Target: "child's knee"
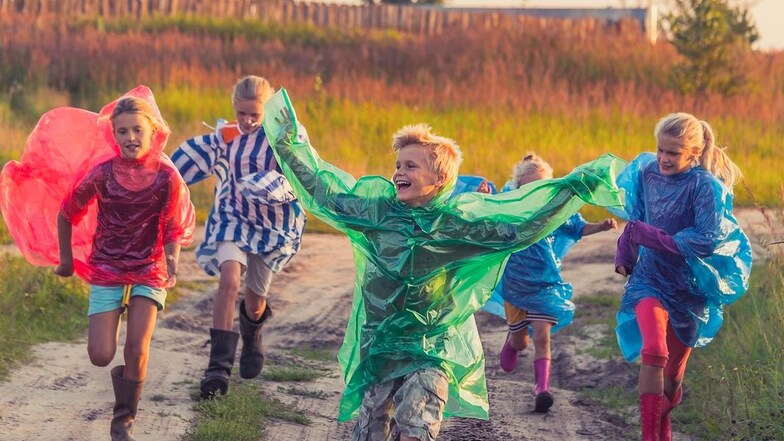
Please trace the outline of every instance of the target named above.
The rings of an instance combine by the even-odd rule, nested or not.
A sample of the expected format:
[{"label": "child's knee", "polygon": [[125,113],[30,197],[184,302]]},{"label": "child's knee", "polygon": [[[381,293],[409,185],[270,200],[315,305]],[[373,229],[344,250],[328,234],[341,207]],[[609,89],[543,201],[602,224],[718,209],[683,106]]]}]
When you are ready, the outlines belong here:
[{"label": "child's knee", "polygon": [[115,353],[115,348],[98,347],[94,345],[88,345],[88,355],[90,360],[93,365],[100,367],[104,367],[110,364],[114,357]]},{"label": "child's knee", "polygon": [[521,331],[510,334],[510,343],[512,347],[517,351],[521,351],[527,348],[529,344],[529,339],[528,330],[526,329]]},{"label": "child's knee", "polygon": [[549,346],[550,342],[550,336],[549,332],[543,332],[537,333],[535,332],[533,336],[533,340],[535,347],[543,349]]},{"label": "child's knee", "polygon": [[143,342],[139,341],[126,341],[124,352],[124,356],[127,364],[137,364],[144,360],[148,357],[149,349],[149,345]]},{"label": "child's knee", "polygon": [[227,297],[235,298],[238,296],[240,289],[240,280],[232,278],[224,278],[222,277],[219,282],[219,292],[222,296]]}]

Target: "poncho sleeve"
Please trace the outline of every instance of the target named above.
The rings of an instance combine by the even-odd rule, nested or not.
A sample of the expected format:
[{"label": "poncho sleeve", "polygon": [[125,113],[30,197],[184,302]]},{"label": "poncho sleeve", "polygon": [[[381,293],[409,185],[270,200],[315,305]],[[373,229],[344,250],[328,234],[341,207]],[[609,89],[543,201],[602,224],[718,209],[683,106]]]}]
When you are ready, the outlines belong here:
[{"label": "poncho sleeve", "polygon": [[306,209],[334,228],[346,232],[377,224],[384,212],[385,204],[394,198],[395,192],[392,183],[379,176],[369,176],[357,180],[348,173],[321,159],[310,143],[305,128],[299,123],[286,93],[283,89],[265,103],[264,130],[280,166],[299,199]]},{"label": "poncho sleeve", "polygon": [[556,257],[560,260],[564,258],[572,247],[583,237],[583,232],[587,222],[578,212],[569,218],[566,223],[560,226],[554,233],[553,251]]},{"label": "poncho sleeve", "polygon": [[210,133],[189,139],[181,144],[173,153],[171,159],[181,174],[187,185],[192,185],[203,180],[211,175],[220,155],[220,139],[218,133]]},{"label": "poncho sleeve", "polygon": [[96,167],[87,174],[81,181],[77,182],[73,189],[63,200],[61,207],[61,211],[66,220],[72,224],[76,224],[80,222],[87,211],[87,208],[90,203],[97,195],[99,190],[99,186],[103,179],[103,174],[100,168]]},{"label": "poncho sleeve", "polygon": [[563,177],[534,181],[517,189],[495,195],[475,193],[462,193],[450,199],[444,211],[450,214],[438,225],[440,234],[472,243],[478,246],[498,250],[522,249],[547,236],[564,223],[586,203],[606,207],[621,206],[620,194],[614,180],[625,164],[623,160],[606,153],[595,160],[579,166]]},{"label": "poncho sleeve", "polygon": [[184,180],[167,158],[165,162],[171,167],[170,174],[170,189],[169,198],[164,212],[166,216],[163,239],[163,244],[175,243],[184,246],[188,246],[192,244],[194,238],[195,224],[195,210],[190,198],[189,190]]}]

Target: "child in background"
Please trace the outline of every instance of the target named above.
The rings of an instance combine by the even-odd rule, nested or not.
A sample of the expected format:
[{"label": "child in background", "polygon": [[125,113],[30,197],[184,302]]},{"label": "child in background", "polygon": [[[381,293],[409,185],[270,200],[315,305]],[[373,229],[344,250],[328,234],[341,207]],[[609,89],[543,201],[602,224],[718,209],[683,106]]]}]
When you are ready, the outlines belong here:
[{"label": "child in background", "polygon": [[[575,243],[585,236],[617,228],[616,220],[610,218],[597,223],[588,223],[577,212],[551,234],[522,251],[514,253],[508,261],[501,280],[490,302],[502,300],[504,314],[509,326],[509,333],[500,354],[500,364],[503,370],[510,372],[515,368],[519,355],[529,344],[529,326],[534,340],[535,406],[534,411],[540,413],[547,412],[554,402],[549,390],[550,360],[550,334],[570,324],[574,315],[574,305],[571,301],[573,286],[564,282],[560,273],[561,261]],[[529,153],[513,167],[512,177],[504,187],[504,191],[515,190],[529,183],[543,179],[552,179],[553,171],[549,164],[537,155]],[[486,309],[493,312],[492,303],[488,303]]]},{"label": "child in background", "polygon": [[[241,335],[243,344],[240,359],[240,376],[245,379],[256,378],[263,368],[262,325],[273,315],[267,297],[273,274],[279,272],[298,251],[305,221],[304,213],[285,178],[281,173],[261,125],[264,102],[275,92],[266,79],[252,75],[241,78],[234,86],[231,98],[237,121],[221,126],[213,133],[193,138],[181,144],[171,157],[189,186],[212,175],[216,177],[214,203],[206,223],[205,240],[196,251],[197,261],[208,274],[221,276],[213,307],[213,325],[210,331],[210,358],[200,386],[201,397],[205,399],[227,393],[238,341]],[[239,334],[233,331],[235,305],[244,273],[245,288],[239,308]]]},{"label": "child in background", "polygon": [[[150,343],[158,311],[164,308],[167,287],[174,286],[180,249],[192,242],[195,217],[188,190],[179,174],[163,152],[169,131],[150,94],[137,96],[126,96],[104,107],[98,119],[99,130],[106,136],[98,142],[111,142],[118,156],[98,164],[79,180],[64,201],[57,219],[60,258],[55,273],[64,277],[71,276],[75,270],[91,284],[89,304],[88,355],[95,366],[107,366],[115,356],[121,314],[127,309],[127,332],[124,353],[125,365],[112,368],[111,375],[116,399],[110,431],[112,440],[130,441],[147,368]],[[73,226],[80,223],[94,200],[97,204],[97,228],[93,230],[92,249],[86,261],[75,260],[72,246]]]},{"label": "child in background", "polygon": [[670,412],[681,402],[683,380],[687,361],[692,348],[707,345],[721,327],[723,306],[735,302],[747,289],[752,257],[748,240],[732,214],[732,187],[741,177],[741,171],[715,143],[715,136],[709,124],[685,113],[675,113],[662,118],[656,126],[657,154],[640,154],[624,171],[618,182],[626,191],[625,211],[618,214],[629,220],[618,242],[615,271],[629,277],[618,314],[617,337],[624,356],[631,361],[642,355],[639,383],[642,440],[671,440]]},{"label": "child in background", "polygon": [[483,351],[472,314],[487,300],[500,275],[502,264],[510,254],[540,240],[578,210],[586,202],[604,205],[618,204],[618,194],[614,182],[615,170],[623,161],[606,155],[559,180],[544,181],[500,196],[466,192],[451,198],[462,156],[453,140],[434,135],[426,124],[402,127],[393,138],[393,148],[397,153],[396,170],[391,181],[379,176],[369,176],[356,180],[343,171],[321,160],[307,139],[284,90],[277,93],[265,106],[264,126],[286,176],[309,211],[351,238],[357,270],[353,308],[339,357],[346,384],[339,411],[339,422],[360,415],[353,436],[353,440],[435,440],[444,416],[487,418],[488,410]]}]

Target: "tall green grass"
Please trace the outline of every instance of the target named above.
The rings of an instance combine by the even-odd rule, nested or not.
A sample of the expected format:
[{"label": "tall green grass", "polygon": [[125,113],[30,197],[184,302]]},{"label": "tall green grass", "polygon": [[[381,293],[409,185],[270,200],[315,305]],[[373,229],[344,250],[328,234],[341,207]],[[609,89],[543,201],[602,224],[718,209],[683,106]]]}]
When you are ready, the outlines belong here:
[{"label": "tall green grass", "polygon": [[767,263],[763,263],[754,269],[750,291],[738,303],[727,308],[724,326],[717,338],[705,349],[695,351],[690,361],[685,383],[690,396],[674,414],[676,429],[699,434],[705,439],[750,440],[784,440],[784,275],[784,259],[780,256]]},{"label": "tall green grass", "polygon": [[43,268],[33,267],[20,258],[0,254],[0,335],[0,380],[7,379],[10,371],[13,367],[31,360],[30,348],[35,344],[53,341],[71,341],[81,336],[87,325],[87,286],[75,278],[64,279],[54,275],[51,268]]}]

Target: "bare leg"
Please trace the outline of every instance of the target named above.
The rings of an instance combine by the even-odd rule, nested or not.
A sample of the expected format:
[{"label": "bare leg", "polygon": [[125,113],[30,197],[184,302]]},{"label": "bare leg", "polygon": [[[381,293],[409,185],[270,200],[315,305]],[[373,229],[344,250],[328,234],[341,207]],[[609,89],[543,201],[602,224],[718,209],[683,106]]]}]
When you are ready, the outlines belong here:
[{"label": "bare leg", "polygon": [[126,341],[124,350],[125,366],[124,379],[132,381],[145,381],[150,344],[157,317],[157,306],[154,301],[145,297],[137,296],[131,298],[128,307],[128,317]]},{"label": "bare leg", "polygon": [[220,268],[220,278],[218,291],[216,295],[213,310],[213,328],[221,330],[231,331],[233,327],[233,323],[235,310],[235,303],[239,292],[242,268],[242,265],[238,262],[229,260],[224,262]]},{"label": "bare leg", "polygon": [[521,351],[527,348],[529,344],[529,336],[528,327],[516,332],[510,332],[510,341],[512,348],[518,351]]},{"label": "bare leg", "polygon": [[646,364],[642,364],[640,369],[639,380],[639,394],[662,394],[664,390],[664,383],[663,368]]},{"label": "bare leg", "polygon": [[550,331],[552,327],[551,323],[543,321],[532,321],[534,346],[535,353],[534,358],[535,360],[544,358],[549,359],[551,358],[550,343]]},{"label": "bare leg", "polygon": [[249,289],[246,289],[244,294],[245,306],[245,311],[249,319],[253,321],[258,321],[265,310],[267,305],[266,298],[261,296]]},{"label": "bare leg", "polygon": [[121,308],[89,316],[88,337],[88,354],[92,364],[98,366],[107,366],[113,359],[116,351],[117,343],[119,337]]}]

